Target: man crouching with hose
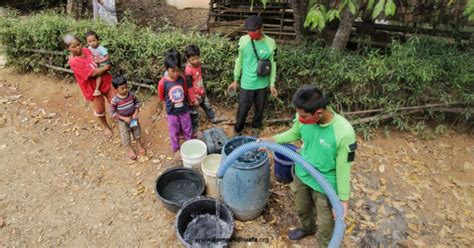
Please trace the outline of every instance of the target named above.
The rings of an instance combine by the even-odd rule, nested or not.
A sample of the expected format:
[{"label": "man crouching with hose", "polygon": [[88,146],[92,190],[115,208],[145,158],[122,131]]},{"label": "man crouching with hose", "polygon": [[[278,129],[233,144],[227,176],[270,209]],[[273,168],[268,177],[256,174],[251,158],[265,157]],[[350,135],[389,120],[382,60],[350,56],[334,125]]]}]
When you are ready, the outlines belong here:
[{"label": "man crouching with hose", "polygon": [[[344,217],[347,216],[350,193],[350,177],[351,167],[355,157],[356,143],[356,137],[353,127],[346,119],[329,108],[326,98],[320,90],[312,85],[305,85],[298,89],[293,98],[293,103],[297,112],[292,128],[280,134],[270,137],[263,137],[258,140],[275,142],[279,144],[288,143],[300,140],[304,143],[301,152],[301,156],[318,170],[334,188],[344,207]],[[335,223],[331,205],[321,185],[299,164],[295,164],[293,181],[290,186],[295,198],[295,203],[301,226],[288,232],[289,240],[298,240],[313,234],[318,230],[319,234],[318,240],[320,247],[327,247],[331,239]]]}]

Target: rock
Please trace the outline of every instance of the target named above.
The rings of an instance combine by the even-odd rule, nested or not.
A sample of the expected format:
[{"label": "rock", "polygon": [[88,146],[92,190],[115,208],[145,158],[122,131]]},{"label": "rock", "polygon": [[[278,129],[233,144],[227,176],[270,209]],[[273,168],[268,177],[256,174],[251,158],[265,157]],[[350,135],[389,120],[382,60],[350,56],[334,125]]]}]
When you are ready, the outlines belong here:
[{"label": "rock", "polygon": [[[402,241],[406,240],[408,236],[408,225],[405,217],[403,213],[399,210],[393,207],[386,205],[380,201],[375,202],[371,201],[367,201],[367,206],[368,206],[372,216],[372,220],[377,219],[381,219],[375,226],[372,230],[367,231],[366,235],[361,239],[360,244],[361,247],[388,247],[393,244]],[[384,215],[391,216],[390,218],[383,218],[386,216]]]},{"label": "rock", "polygon": [[469,162],[466,161],[463,166],[463,169],[466,170],[470,170],[474,169],[473,165]]}]

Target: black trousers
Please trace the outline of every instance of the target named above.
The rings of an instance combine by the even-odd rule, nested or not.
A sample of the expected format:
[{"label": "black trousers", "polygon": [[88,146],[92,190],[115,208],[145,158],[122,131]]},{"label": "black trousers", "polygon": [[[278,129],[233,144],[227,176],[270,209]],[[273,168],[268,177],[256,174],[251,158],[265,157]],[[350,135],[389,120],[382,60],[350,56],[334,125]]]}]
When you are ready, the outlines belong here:
[{"label": "black trousers", "polygon": [[235,132],[241,132],[244,128],[247,115],[253,104],[255,109],[252,124],[252,128],[260,128],[262,125],[264,107],[266,103],[268,92],[268,86],[267,88],[255,90],[250,90],[240,89],[239,95],[239,99],[238,108],[236,119],[236,123],[234,128]]}]

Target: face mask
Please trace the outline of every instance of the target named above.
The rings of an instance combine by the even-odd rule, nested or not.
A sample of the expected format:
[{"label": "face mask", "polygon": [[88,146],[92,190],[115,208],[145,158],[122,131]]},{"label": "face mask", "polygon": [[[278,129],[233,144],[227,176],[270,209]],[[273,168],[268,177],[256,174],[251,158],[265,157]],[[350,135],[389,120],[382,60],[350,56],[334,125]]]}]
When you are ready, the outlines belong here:
[{"label": "face mask", "polygon": [[298,118],[299,122],[303,124],[317,124],[320,118],[321,114],[322,113],[315,112],[314,114],[307,118],[302,118],[300,115]]},{"label": "face mask", "polygon": [[256,40],[260,39],[263,35],[261,31],[259,30],[252,32],[249,31],[248,33],[250,37],[252,40]]}]

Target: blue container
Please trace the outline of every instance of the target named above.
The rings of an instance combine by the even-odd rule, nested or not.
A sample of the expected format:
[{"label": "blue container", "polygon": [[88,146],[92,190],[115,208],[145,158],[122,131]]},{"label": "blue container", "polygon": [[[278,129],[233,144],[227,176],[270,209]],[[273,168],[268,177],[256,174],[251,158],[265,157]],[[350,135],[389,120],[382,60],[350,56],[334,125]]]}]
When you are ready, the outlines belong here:
[{"label": "blue container", "polygon": [[[273,153],[274,163],[274,172],[276,180],[281,183],[288,184],[286,183],[290,183],[293,181],[292,172],[292,168],[294,164],[294,161],[287,157],[279,153]],[[284,144],[284,146],[296,152],[298,149],[298,147],[292,144]]]},{"label": "blue container", "polygon": [[[269,197],[270,173],[270,168],[268,156],[266,152],[260,152],[256,150],[244,154],[234,161],[224,174],[219,190],[223,200],[231,209],[237,219],[243,221],[252,220],[258,217],[266,206]],[[229,140],[222,149],[222,160],[236,148],[243,144],[256,141],[256,137],[242,136],[238,136]]]}]

